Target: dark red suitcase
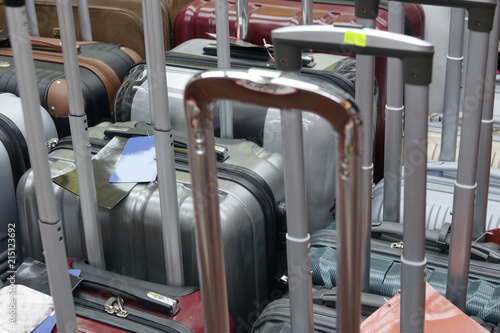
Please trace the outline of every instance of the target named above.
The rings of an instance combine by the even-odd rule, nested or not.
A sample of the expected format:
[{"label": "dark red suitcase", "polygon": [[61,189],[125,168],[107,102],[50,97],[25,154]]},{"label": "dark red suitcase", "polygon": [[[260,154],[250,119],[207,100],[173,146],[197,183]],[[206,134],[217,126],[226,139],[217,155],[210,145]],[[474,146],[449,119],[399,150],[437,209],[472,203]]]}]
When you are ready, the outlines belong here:
[{"label": "dark red suitcase", "polygon": [[[300,0],[248,0],[248,36],[247,41],[257,45],[263,45],[263,38],[267,43],[271,43],[271,31],[277,28],[302,24],[302,5]],[[174,25],[174,38],[176,46],[188,40],[196,38],[207,38],[207,33],[215,33],[215,0],[194,0],[180,11],[176,17]],[[379,86],[378,114],[376,128],[374,179],[375,183],[383,178],[384,122],[384,110],[386,102],[386,58],[376,58],[375,75]],[[354,10],[354,1],[346,0],[321,0],[313,3],[313,24],[330,25],[335,22],[352,23],[356,22]],[[405,33],[417,37],[424,38],[424,32],[425,18],[423,8],[417,4],[405,4]],[[387,30],[388,18],[388,3],[381,1],[376,26],[379,30]],[[229,30],[230,36],[236,36],[236,0],[228,0],[229,14]]]}]

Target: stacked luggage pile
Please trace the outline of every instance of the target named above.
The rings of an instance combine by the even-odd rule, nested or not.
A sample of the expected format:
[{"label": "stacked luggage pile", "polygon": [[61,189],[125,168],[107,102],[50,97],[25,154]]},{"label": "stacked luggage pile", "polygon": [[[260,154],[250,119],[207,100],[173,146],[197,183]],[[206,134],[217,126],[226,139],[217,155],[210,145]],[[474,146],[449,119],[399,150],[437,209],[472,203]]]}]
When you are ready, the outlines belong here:
[{"label": "stacked luggage pile", "polygon": [[[6,0],[1,2],[0,79],[0,162],[6,175],[0,179],[4,191],[0,197],[0,307],[0,331],[53,332],[424,332],[495,332],[500,324],[500,255],[497,170],[492,156],[495,74],[497,70],[500,10],[496,0],[419,0],[420,4],[453,7],[444,113],[429,123],[429,95],[435,47],[423,39],[422,7],[413,1],[361,0],[314,4],[307,0],[266,0],[262,2],[193,1],[189,3],[161,1],[116,1],[112,4],[91,1]],[[129,35],[112,34],[100,24],[108,12]],[[25,310],[39,301],[35,316]],[[205,33],[215,34],[216,42],[205,38]],[[462,32],[468,15],[467,40]],[[429,133],[439,133],[433,145]]]}]

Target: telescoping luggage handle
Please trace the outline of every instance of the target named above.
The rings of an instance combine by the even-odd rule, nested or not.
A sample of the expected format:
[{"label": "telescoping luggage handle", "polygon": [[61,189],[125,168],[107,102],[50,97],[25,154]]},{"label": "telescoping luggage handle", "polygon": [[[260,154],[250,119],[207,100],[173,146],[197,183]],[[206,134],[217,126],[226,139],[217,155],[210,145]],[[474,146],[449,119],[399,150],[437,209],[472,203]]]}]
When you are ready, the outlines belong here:
[{"label": "telescoping luggage handle", "polygon": [[69,276],[67,268],[67,259],[62,228],[62,223],[58,215],[51,179],[41,117],[39,110],[40,106],[34,63],[32,56],[31,45],[27,28],[27,19],[25,13],[25,0],[5,0],[6,14],[10,35],[19,86],[19,90],[22,101],[30,159],[34,175],[35,188],[39,218],[40,231],[45,255],[51,293],[56,314],[57,327],[63,332],[78,332]]},{"label": "telescoping luggage handle", "polygon": [[146,47],[147,67],[149,75],[149,85],[151,110],[154,114],[154,135],[159,187],[161,220],[165,259],[166,274],[168,284],[172,286],[182,286],[184,282],[183,273],[182,251],[177,190],[175,171],[175,162],[172,131],[168,106],[167,84],[165,68],[165,57],[161,10],[161,5],[159,1],[142,0],[144,23],[144,28],[146,39]]},{"label": "telescoping luggage handle", "polygon": [[61,30],[61,38],[65,73],[68,87],[69,113],[69,119],[75,158],[76,169],[78,184],[80,195],[80,200],[86,248],[88,259],[90,264],[101,268],[105,268],[104,256],[100,226],[98,222],[98,209],[93,168],[92,164],[87,119],[84,109],[79,64],[76,45],[76,39],[74,25],[72,3],[64,0],[56,0],[58,19]]},{"label": "telescoping luggage handle", "polygon": [[[196,216],[196,232],[200,277],[206,332],[227,332],[227,303],[217,184],[217,175],[215,157],[211,152],[214,144],[212,114],[208,104],[215,99],[227,99],[285,109],[307,110],[317,113],[330,122],[339,136],[339,157],[337,181],[339,194],[338,199],[338,213],[340,223],[348,225],[355,232],[359,232],[359,210],[356,203],[360,188],[360,121],[352,103],[325,90],[319,86],[283,76],[278,72],[264,72],[251,70],[247,72],[225,71],[215,71],[202,73],[195,77],[185,88],[186,123],[188,123],[189,153],[192,183]],[[292,168],[297,164],[303,164],[303,155],[297,154],[285,159],[285,164]],[[285,169],[285,184],[289,184],[290,178],[304,178],[304,174],[289,172]],[[304,203],[301,216],[306,216]],[[285,151],[289,143],[283,139]],[[306,226],[306,219],[301,222]],[[290,147],[292,151],[297,147]]]},{"label": "telescoping luggage handle", "polygon": [[[428,86],[431,81],[432,70],[433,46],[428,42],[408,36],[350,25],[351,26],[310,26],[281,28],[273,31],[272,36],[275,54],[276,64],[279,70],[297,72],[300,68],[301,49],[306,48],[345,53],[363,54],[401,58],[403,65],[403,78],[405,83],[406,109],[406,121],[412,125],[406,129],[405,142],[405,176],[406,188],[412,188],[412,193],[405,196],[405,200],[411,200],[405,212],[405,232],[413,238],[405,241],[405,252],[402,258],[402,294],[413,302],[406,302],[402,308],[401,320],[402,331],[412,331],[416,322],[423,327],[425,298],[425,250],[424,246],[425,228],[425,192],[426,168],[428,92]],[[361,277],[360,266],[361,256],[360,234],[352,231],[347,225],[341,223],[337,225],[340,239],[338,253],[339,274],[337,278],[339,287],[338,326],[339,330],[345,332],[358,332],[361,312],[360,296]],[[291,307],[292,323],[303,321],[303,313]],[[294,290],[290,291],[291,306],[294,306],[293,297]],[[293,235],[298,240],[306,235]],[[293,226],[288,225],[288,232],[292,232]],[[297,276],[297,280],[305,277]]]}]

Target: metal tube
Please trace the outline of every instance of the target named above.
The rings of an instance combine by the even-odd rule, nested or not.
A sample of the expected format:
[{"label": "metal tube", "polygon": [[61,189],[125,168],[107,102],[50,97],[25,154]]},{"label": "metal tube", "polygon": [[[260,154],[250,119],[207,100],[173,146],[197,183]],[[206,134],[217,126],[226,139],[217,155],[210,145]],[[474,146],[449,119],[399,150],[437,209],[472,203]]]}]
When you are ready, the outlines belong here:
[{"label": "metal tube", "polygon": [[82,38],[83,41],[93,41],[92,34],[90,18],[88,2],[88,0],[78,0],[78,8],[80,23]]},{"label": "metal tube", "polygon": [[175,162],[168,104],[167,84],[164,57],[164,47],[160,1],[154,1],[142,0],[145,21],[143,30],[147,31],[148,41],[146,50],[150,104],[155,113],[155,140],[160,200],[160,207],[162,222],[162,228],[167,280],[168,285],[177,286],[183,286],[183,271],[181,238],[175,169]]},{"label": "metal tube", "polygon": [[237,18],[236,22],[237,26],[236,28],[237,36],[237,40],[246,40],[248,36],[248,14],[248,0],[237,0],[236,4],[237,10]]},{"label": "metal tube", "polygon": [[[339,153],[337,181],[338,191],[338,220],[341,260],[343,268],[339,277],[339,297],[342,292],[345,307],[339,306],[339,311],[344,311],[337,327],[344,332],[358,332],[361,313],[361,298],[353,295],[360,295],[361,272],[358,264],[361,256],[360,249],[360,212],[357,203],[361,189],[360,177],[361,171],[361,144],[360,121],[353,104],[316,85],[304,82],[265,71],[238,72],[234,71],[213,71],[197,75],[185,88],[186,120],[188,126],[189,154],[196,215],[196,235],[200,259],[202,295],[205,320],[210,320],[211,327],[205,327],[206,332],[225,332],[224,328],[213,328],[220,322],[228,321],[223,312],[226,308],[224,269],[221,237],[215,159],[211,152],[214,144],[213,137],[212,113],[207,106],[211,101],[218,99],[229,99],[271,107],[312,111],[325,118],[339,135]],[[303,163],[303,157],[294,151],[298,147],[284,147],[285,151],[293,151],[293,155],[288,154],[285,163],[294,165]],[[293,259],[305,266],[299,271],[305,274],[300,282],[310,281],[310,273],[307,266],[308,261],[307,257]],[[301,321],[312,322],[311,313],[301,312]],[[304,174],[298,175],[287,172],[285,177],[304,178]],[[304,249],[308,247],[308,239],[300,239]],[[293,222],[288,221],[288,230],[296,230]],[[309,299],[299,299],[299,304],[313,301]],[[306,221],[295,219],[294,222],[306,225]],[[294,125],[298,131],[302,128],[302,123]],[[284,183],[293,184],[292,179],[287,178]],[[290,294],[295,293],[295,289],[290,287]],[[284,146],[291,143],[284,139]],[[299,216],[307,216],[303,211]]]},{"label": "metal tube", "polygon": [[302,24],[305,25],[312,25],[313,23],[313,1],[311,0],[302,0]]},{"label": "metal tube", "polygon": [[70,123],[78,184],[87,253],[88,259],[90,264],[101,268],[105,267],[104,255],[103,250],[100,226],[98,220],[98,210],[94,176],[89,139],[87,118],[84,109],[80,73],[76,48],[76,40],[73,19],[73,11],[71,2],[60,0],[56,0],[59,24],[61,28],[61,37],[65,72],[67,80],[69,107]]},{"label": "metal tube", "polygon": [[[364,132],[363,153],[363,187],[362,191],[363,195],[362,204],[363,228],[362,235],[363,257],[362,261],[363,277],[362,288],[364,292],[369,292],[370,266],[371,240],[371,222],[373,175],[373,164],[372,160],[373,152],[373,135],[372,126],[365,126]],[[356,55],[356,92],[355,97],[356,103],[360,110],[361,115],[364,121],[368,124],[373,124],[373,109],[374,105],[373,101],[374,87],[375,60],[373,56],[367,55]],[[367,19],[357,18],[357,23],[368,28],[375,28],[375,19]]]},{"label": "metal tube", "polygon": [[26,3],[26,13],[28,21],[29,33],[32,36],[39,36],[39,32],[37,18],[34,0],[28,0]]},{"label": "metal tube", "polygon": [[489,187],[492,143],[493,119],[495,96],[496,75],[498,55],[498,44],[500,24],[500,5],[497,4],[492,31],[489,38],[488,60],[487,61],[484,100],[482,111],[482,116],[480,140],[478,156],[477,181],[476,204],[474,214],[474,219],[472,236],[474,240],[483,236],[486,230],[487,210]]},{"label": "metal tube", "polygon": [[[402,63],[400,59],[394,58],[387,58],[387,104],[385,110],[385,133],[384,156],[384,206],[383,217],[385,221],[400,222],[401,179],[402,151],[403,111],[404,113],[403,98],[403,80]],[[392,32],[404,34],[404,3],[389,1],[388,30]]]},{"label": "metal tube", "polygon": [[465,20],[465,9],[461,8],[451,8],[450,32],[449,47],[447,61],[445,84],[444,106],[443,115],[440,160],[447,161],[455,161],[456,147],[458,127],[458,120],[461,90],[463,55],[463,44]]},{"label": "metal tube", "polygon": [[[225,69],[231,68],[230,55],[229,19],[228,18],[228,4],[227,0],[215,0],[216,31],[217,41],[217,60],[218,68]],[[227,101],[220,101],[220,132],[221,138],[233,138],[233,111],[232,104]]]},{"label": "metal tube", "polygon": [[429,96],[429,87],[405,84],[405,91],[406,110],[405,115],[405,123],[410,125],[405,128],[404,155],[404,176],[405,180],[404,195],[404,224],[403,241],[405,245],[402,258],[401,295],[401,332],[423,332],[424,328],[425,300],[425,268],[426,264],[425,251],[426,207],[427,125],[428,127],[427,112]]},{"label": "metal tube", "polygon": [[42,242],[45,254],[50,288],[56,314],[57,327],[63,332],[78,332],[70,282],[67,267],[67,259],[61,222],[58,216],[48,161],[47,150],[44,144],[45,140],[40,111],[40,104],[30,41],[27,29],[27,20],[24,14],[25,8],[23,0],[6,2],[6,14],[13,52],[13,58],[16,68],[16,74],[19,85],[19,92],[22,99],[23,111],[30,159],[34,175],[35,189]]},{"label": "metal tube", "polygon": [[482,89],[484,88],[486,68],[486,60],[484,56],[488,52],[489,32],[470,31],[469,54],[467,60],[467,67],[465,91],[465,97],[459,155],[457,179],[455,186],[452,221],[451,239],[447,288],[446,296],[451,301],[461,310],[465,310],[466,295],[471,248],[476,182],[476,175],[483,101]]},{"label": "metal tube", "polygon": [[286,212],[287,220],[287,254],[290,303],[291,329],[293,333],[313,333],[312,302],[304,301],[312,298],[312,278],[310,273],[311,267],[309,252],[309,239],[307,217],[306,188],[304,175],[304,158],[302,112],[281,111],[281,120],[284,164],[285,194],[287,206]]}]

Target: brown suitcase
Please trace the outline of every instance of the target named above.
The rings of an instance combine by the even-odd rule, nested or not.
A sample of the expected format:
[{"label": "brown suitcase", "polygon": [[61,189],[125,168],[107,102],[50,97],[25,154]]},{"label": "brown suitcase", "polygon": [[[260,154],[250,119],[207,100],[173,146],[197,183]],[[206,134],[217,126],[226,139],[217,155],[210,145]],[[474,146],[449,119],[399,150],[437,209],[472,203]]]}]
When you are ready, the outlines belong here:
[{"label": "brown suitcase", "polygon": [[[88,0],[93,39],[97,41],[124,45],[134,50],[145,59],[145,52],[143,22],[141,0]],[[56,0],[35,0],[36,11],[40,36],[60,38],[59,31],[59,26],[57,18]],[[161,4],[163,21],[163,30],[165,48],[169,49],[174,45],[173,40],[173,26],[175,15],[191,0],[161,0]],[[76,35],[77,40],[82,40],[80,29],[80,25],[77,4],[77,0],[73,0]],[[4,1],[0,0],[0,30],[7,28],[6,23],[4,5]]]}]

